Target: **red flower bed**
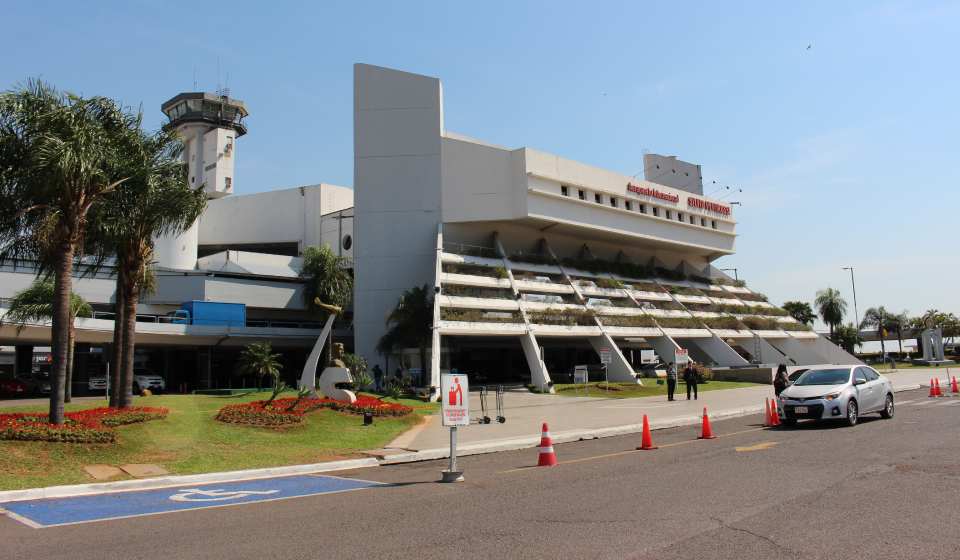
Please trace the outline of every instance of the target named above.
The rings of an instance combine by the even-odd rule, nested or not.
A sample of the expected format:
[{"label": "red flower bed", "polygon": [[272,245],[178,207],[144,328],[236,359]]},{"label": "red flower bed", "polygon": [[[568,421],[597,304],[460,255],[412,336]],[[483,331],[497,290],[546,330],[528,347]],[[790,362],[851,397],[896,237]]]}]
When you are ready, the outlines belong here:
[{"label": "red flower bed", "polygon": [[412,407],[394,403],[387,403],[373,397],[360,395],[355,403],[349,403],[332,399],[302,399],[293,410],[287,410],[296,402],[295,398],[276,399],[264,408],[265,401],[255,401],[250,403],[229,405],[220,410],[214,419],[226,423],[237,423],[276,427],[283,427],[302,424],[305,415],[316,410],[327,408],[341,412],[360,414],[371,412],[376,416],[404,416],[413,411]]},{"label": "red flower bed", "polygon": [[87,410],[65,413],[63,425],[53,425],[48,423],[49,414],[32,414],[20,413],[0,414],[0,440],[45,441],[75,443],[116,443],[118,434],[116,427],[166,417],[168,413],[168,409],[147,407],[132,407],[119,410],[104,407]]}]

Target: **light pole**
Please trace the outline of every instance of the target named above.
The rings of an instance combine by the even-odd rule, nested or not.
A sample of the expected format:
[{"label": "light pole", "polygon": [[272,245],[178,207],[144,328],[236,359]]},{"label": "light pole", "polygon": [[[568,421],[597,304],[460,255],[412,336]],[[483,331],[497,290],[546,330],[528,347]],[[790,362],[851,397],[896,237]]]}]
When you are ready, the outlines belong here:
[{"label": "light pole", "polygon": [[854,275],[853,267],[843,267],[844,270],[849,270],[851,275],[851,280],[852,284],[854,301],[855,307],[855,319],[856,327],[859,333],[860,329],[859,316],[857,309],[856,298],[855,286]]}]

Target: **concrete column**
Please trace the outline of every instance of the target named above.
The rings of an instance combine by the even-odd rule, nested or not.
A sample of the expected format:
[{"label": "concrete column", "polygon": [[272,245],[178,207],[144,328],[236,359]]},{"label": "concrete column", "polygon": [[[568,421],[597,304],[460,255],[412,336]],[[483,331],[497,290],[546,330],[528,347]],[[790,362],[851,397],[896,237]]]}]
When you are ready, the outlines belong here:
[{"label": "concrete column", "polygon": [[798,366],[821,365],[831,363],[827,359],[812,350],[797,339],[791,337],[783,339],[771,339],[767,342],[776,348],[795,362]]},{"label": "concrete column", "polygon": [[536,386],[547,392],[554,393],[553,387],[547,385],[551,380],[545,364],[540,356],[539,346],[533,333],[528,330],[521,338],[521,343],[531,374],[531,383]]},{"label": "concrete column", "polygon": [[621,383],[639,383],[639,378],[635,376],[632,368],[629,362],[623,355],[621,351],[614,341],[606,332],[600,336],[588,337],[588,340],[599,355],[601,347],[611,347],[612,362],[607,365],[607,373],[609,381]]},{"label": "concrete column", "polygon": [[710,338],[692,338],[688,340],[707,354],[717,365],[727,367],[733,366],[750,365],[747,361],[735,351],[721,338],[715,334]]},{"label": "concrete column", "polygon": [[32,369],[33,357],[34,349],[33,345],[15,345],[15,366],[14,368],[15,374],[30,373]]},{"label": "concrete column", "polygon": [[666,363],[674,361],[675,351],[682,348],[671,338],[667,335],[659,337],[643,337],[660,358],[661,362]]}]

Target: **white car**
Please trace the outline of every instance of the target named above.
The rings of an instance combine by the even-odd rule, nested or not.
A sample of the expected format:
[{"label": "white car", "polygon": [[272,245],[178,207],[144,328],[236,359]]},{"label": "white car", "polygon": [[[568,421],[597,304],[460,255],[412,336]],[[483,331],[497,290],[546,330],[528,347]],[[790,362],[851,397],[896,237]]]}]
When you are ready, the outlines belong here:
[{"label": "white car", "polygon": [[[153,391],[161,391],[165,390],[165,381],[163,377],[156,374],[151,370],[147,368],[134,368],[133,372],[132,393],[137,394],[146,389]],[[103,374],[91,374],[89,378],[88,386],[91,391],[105,390],[107,386],[106,376]]]},{"label": "white car", "polygon": [[827,420],[832,419],[843,420],[848,426],[855,426],[861,414],[878,413],[884,418],[892,418],[895,412],[892,382],[869,366],[816,366],[809,369],[791,385],[781,392],[777,400],[778,412],[784,426],[792,427],[801,419]]}]

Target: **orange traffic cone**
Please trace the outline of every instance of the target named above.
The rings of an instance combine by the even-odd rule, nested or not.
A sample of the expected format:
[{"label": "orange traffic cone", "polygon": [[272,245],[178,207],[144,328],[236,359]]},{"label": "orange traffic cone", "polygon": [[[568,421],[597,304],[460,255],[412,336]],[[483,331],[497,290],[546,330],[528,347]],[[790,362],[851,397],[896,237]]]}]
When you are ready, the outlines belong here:
[{"label": "orange traffic cone", "polygon": [[765,422],[764,427],[771,427],[773,426],[771,414],[771,408],[769,399],[765,399],[766,411],[766,418]]},{"label": "orange traffic cone", "polygon": [[776,399],[773,399],[771,403],[771,411],[773,426],[780,426],[781,424],[779,417],[779,409],[777,404]]},{"label": "orange traffic cone", "polygon": [[702,435],[697,439],[715,439],[717,436],[713,436],[711,430],[706,407],[703,410],[703,422]]},{"label": "orange traffic cone", "polygon": [[936,390],[934,386],[933,379],[931,379],[930,382],[930,392],[929,397],[935,397],[936,395]]},{"label": "orange traffic cone", "polygon": [[958,390],[958,386],[957,381],[955,375],[953,378],[952,392],[955,393],[960,393],[960,390]]},{"label": "orange traffic cone", "polygon": [[544,423],[542,429],[542,434],[539,457],[538,466],[556,466],[557,464],[547,423]]},{"label": "orange traffic cone", "polygon": [[934,382],[935,380],[936,396],[943,396],[939,384],[939,379],[935,377]]},{"label": "orange traffic cone", "polygon": [[636,449],[641,450],[651,450],[658,449],[658,447],[652,445],[652,439],[648,423],[647,415],[643,415],[643,422],[642,445]]}]

